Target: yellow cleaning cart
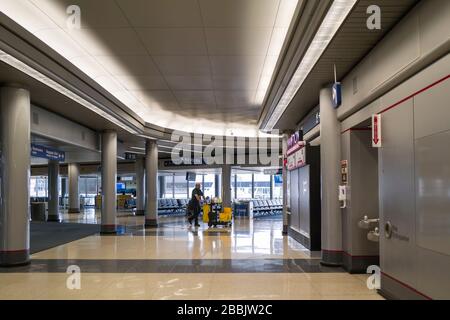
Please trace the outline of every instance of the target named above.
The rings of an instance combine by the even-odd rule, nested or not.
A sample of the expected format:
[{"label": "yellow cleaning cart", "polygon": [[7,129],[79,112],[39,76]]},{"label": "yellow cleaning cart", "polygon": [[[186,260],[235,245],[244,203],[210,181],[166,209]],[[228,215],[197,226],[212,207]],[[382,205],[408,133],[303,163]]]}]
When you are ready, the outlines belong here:
[{"label": "yellow cleaning cart", "polygon": [[209,227],[215,227],[219,226],[230,227],[232,226],[232,208],[223,208],[223,212],[219,212],[220,204],[212,203],[205,203],[203,206],[203,222],[208,224]]}]

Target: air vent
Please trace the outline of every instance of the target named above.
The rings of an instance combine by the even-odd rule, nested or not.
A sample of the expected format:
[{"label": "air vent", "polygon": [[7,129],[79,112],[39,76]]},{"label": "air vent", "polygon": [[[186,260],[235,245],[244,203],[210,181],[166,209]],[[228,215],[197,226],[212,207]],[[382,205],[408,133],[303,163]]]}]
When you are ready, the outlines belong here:
[{"label": "air vent", "polygon": [[32,120],[33,124],[38,125],[39,125],[39,114],[37,112],[33,112],[32,115]]},{"label": "air vent", "polygon": [[358,91],[358,81],[357,77],[354,77],[353,80],[353,94],[355,95]]}]

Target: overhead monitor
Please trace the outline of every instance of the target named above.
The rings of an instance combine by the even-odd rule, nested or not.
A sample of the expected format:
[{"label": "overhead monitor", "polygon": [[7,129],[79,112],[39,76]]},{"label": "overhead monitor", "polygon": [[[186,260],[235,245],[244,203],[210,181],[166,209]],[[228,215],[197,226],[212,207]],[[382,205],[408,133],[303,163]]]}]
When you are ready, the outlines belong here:
[{"label": "overhead monitor", "polygon": [[189,181],[195,181],[196,179],[196,173],[194,172],[187,172],[186,175],[186,180]]}]

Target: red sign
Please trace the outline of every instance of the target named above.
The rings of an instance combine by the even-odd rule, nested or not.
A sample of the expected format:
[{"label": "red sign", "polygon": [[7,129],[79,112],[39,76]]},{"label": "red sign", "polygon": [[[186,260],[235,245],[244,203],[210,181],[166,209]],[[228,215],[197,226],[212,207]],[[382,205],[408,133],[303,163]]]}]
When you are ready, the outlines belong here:
[{"label": "red sign", "polygon": [[381,147],[381,114],[377,114],[372,116],[372,146],[377,148]]},{"label": "red sign", "polygon": [[303,146],[295,152],[290,154],[287,158],[287,169],[291,171],[292,170],[296,169],[305,165],[306,163],[306,148]]}]

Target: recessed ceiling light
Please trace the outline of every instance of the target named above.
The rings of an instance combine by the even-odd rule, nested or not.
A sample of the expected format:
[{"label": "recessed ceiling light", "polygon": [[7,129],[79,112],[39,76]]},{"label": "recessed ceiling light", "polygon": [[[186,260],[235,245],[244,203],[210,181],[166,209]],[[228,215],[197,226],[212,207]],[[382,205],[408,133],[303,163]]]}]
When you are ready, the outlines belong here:
[{"label": "recessed ceiling light", "polygon": [[[99,40],[98,30],[94,28],[83,28],[76,30],[67,27],[66,22],[68,17],[65,6],[59,1],[45,1],[31,0],[27,1],[7,0],[1,0],[2,6],[1,11],[49,46],[99,84],[146,122],[170,129],[182,128],[186,132],[206,133],[223,136],[233,127],[233,136],[247,136],[254,137],[258,135],[258,126],[254,123],[249,124],[244,120],[235,121],[218,119],[189,116],[184,116],[176,112],[169,111],[164,105],[144,90],[134,90],[142,86],[137,77],[130,76],[130,71],[125,68],[117,50],[113,50],[105,43]],[[297,7],[298,0],[277,1],[279,5],[270,37],[267,42],[267,50],[263,53],[265,60],[263,65],[264,73],[259,80],[255,93],[250,100],[260,106],[265,95],[276,65],[268,61],[274,57],[277,59],[284,42],[288,28]],[[100,56],[106,56],[111,58],[101,60]],[[133,30],[131,24],[128,29]],[[134,48],[140,52],[140,48]]]},{"label": "recessed ceiling light", "polygon": [[345,20],[358,0],[334,0],[305,54],[297,69],[296,70],[277,105],[270,116],[263,129],[267,132],[271,132],[302,85],[312,70]]}]

